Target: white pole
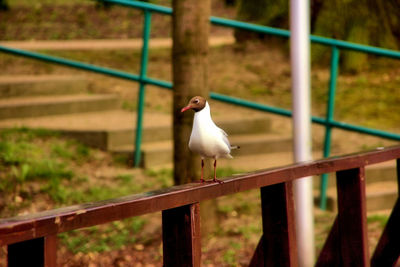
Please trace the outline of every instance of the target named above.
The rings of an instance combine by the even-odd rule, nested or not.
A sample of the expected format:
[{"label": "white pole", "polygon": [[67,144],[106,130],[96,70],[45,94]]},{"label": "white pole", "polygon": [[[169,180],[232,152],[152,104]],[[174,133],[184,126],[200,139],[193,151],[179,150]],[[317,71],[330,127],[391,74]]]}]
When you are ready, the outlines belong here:
[{"label": "white pole", "polygon": [[[309,0],[290,0],[290,24],[291,36],[290,40],[292,83],[293,123],[294,153],[294,158],[295,162],[307,161],[312,159],[311,148],[311,127],[310,104],[310,55],[309,26],[310,22],[309,15]],[[314,265],[315,250],[314,243],[313,197],[312,196],[312,177],[306,177],[295,182],[294,187],[296,214],[296,229],[299,265],[301,267],[309,267]]]}]

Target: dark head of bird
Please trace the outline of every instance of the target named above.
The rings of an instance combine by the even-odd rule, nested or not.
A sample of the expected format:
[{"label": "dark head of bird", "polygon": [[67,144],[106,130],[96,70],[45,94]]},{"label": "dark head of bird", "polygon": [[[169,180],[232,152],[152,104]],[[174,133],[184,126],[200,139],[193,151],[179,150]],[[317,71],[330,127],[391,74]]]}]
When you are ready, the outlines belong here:
[{"label": "dark head of bird", "polygon": [[195,96],[189,101],[188,105],[182,108],[181,111],[182,112],[183,112],[190,109],[195,110],[193,111],[197,112],[203,109],[206,105],[206,99],[200,96]]}]

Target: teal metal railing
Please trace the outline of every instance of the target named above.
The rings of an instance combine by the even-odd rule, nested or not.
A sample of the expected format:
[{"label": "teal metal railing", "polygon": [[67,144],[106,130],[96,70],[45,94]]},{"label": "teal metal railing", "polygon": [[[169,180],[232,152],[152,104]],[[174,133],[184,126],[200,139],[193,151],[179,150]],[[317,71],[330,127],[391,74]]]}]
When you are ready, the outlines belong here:
[{"label": "teal metal railing", "polygon": [[[143,10],[144,14],[143,39],[143,43],[141,53],[141,61],[140,74],[137,75],[118,70],[103,67],[72,60],[51,56],[35,52],[21,50],[3,46],[0,46],[0,52],[21,56],[70,67],[102,74],[131,81],[139,82],[138,105],[135,145],[135,153],[134,162],[135,166],[139,166],[140,160],[144,104],[146,85],[148,84],[171,90],[173,87],[172,83],[147,77],[148,51],[148,43],[150,38],[151,16],[152,12],[168,15],[172,15],[172,9],[167,7],[137,1],[117,0],[100,0],[105,2]],[[360,126],[337,121],[334,118],[335,97],[339,63],[339,58],[340,50],[349,50],[372,54],[396,59],[400,59],[400,52],[392,50],[347,42],[318,36],[310,35],[311,42],[331,47],[332,49],[330,68],[330,74],[329,89],[326,114],[324,118],[313,116],[311,118],[312,122],[325,126],[324,151],[324,157],[330,156],[331,138],[331,132],[333,128],[337,128],[385,138],[400,141],[400,134]],[[287,30],[280,29],[216,17],[210,17],[210,22],[215,25],[234,28],[288,38],[290,37],[290,32]],[[212,92],[209,97],[215,100],[288,117],[292,117],[292,112],[289,110]],[[326,206],[327,174],[323,174],[321,181],[320,196],[321,197],[320,206],[324,210]]]},{"label": "teal metal railing", "polygon": [[144,10],[144,14],[143,39],[142,51],[141,56],[140,79],[139,93],[138,98],[137,124],[136,130],[135,141],[134,160],[135,166],[138,166],[140,162],[141,152],[142,134],[143,116],[145,101],[145,88],[146,84],[144,81],[147,75],[148,51],[148,45],[150,37],[151,21],[151,12],[147,10]]}]

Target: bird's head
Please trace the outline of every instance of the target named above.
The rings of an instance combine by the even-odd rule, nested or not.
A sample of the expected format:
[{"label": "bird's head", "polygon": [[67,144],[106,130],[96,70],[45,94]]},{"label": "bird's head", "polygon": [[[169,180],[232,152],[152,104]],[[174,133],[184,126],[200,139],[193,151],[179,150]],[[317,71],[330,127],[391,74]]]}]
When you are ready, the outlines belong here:
[{"label": "bird's head", "polygon": [[189,101],[188,105],[182,108],[181,111],[181,112],[185,112],[187,110],[191,109],[197,112],[201,110],[205,107],[206,103],[206,99],[200,96],[195,96]]}]

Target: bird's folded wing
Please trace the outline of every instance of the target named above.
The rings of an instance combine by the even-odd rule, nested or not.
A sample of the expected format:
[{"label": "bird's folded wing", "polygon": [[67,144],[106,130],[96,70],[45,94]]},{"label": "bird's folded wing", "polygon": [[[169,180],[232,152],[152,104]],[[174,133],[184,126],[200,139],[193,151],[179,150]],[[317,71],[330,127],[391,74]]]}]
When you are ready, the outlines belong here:
[{"label": "bird's folded wing", "polygon": [[224,130],[218,127],[217,127],[223,134],[223,135],[227,137],[228,135]]},{"label": "bird's folded wing", "polygon": [[221,131],[222,135],[222,138],[224,142],[230,150],[231,147],[230,143],[229,141],[227,137],[228,137],[228,135],[223,129],[219,128],[217,128]]}]

